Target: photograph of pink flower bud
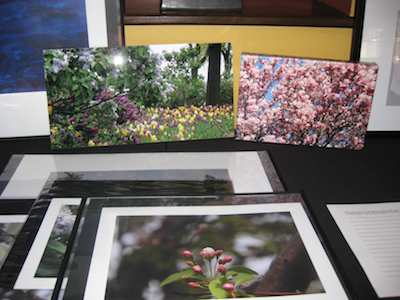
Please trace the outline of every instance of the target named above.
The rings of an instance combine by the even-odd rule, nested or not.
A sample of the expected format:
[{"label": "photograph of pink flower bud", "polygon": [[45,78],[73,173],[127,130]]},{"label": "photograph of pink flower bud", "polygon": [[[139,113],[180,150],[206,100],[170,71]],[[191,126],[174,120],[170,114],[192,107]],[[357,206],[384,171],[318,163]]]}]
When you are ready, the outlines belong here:
[{"label": "photograph of pink flower bud", "polygon": [[53,148],[71,148],[159,142],[230,137],[234,135],[233,112],[232,46],[228,43],[216,44],[179,44],[135,46],[124,48],[114,48],[54,49],[44,51],[45,74],[50,122],[51,140]]},{"label": "photograph of pink flower bud", "polygon": [[376,64],[352,63],[258,55],[252,54],[242,54],[241,60],[237,128],[236,127],[237,139],[250,141],[313,146],[355,149],[363,149],[377,77],[378,68]]},{"label": "photograph of pink flower bud", "polygon": [[258,214],[224,215],[166,216],[120,216],[116,218],[116,227],[110,260],[106,290],[104,299],[111,300],[129,299],[158,300],[221,299],[297,295],[324,293],[324,288],[311,261],[290,212],[272,212]]}]

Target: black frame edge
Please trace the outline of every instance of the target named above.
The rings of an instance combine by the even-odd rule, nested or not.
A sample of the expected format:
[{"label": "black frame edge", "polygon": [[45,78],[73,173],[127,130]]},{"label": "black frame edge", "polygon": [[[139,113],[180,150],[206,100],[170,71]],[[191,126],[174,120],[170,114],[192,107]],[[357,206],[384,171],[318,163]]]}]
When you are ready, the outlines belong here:
[{"label": "black frame edge", "polygon": [[351,51],[350,60],[354,62],[359,62],[360,58],[362,41],[363,34],[364,20],[365,14],[366,0],[356,0],[355,14],[354,18],[354,22],[352,36]]}]

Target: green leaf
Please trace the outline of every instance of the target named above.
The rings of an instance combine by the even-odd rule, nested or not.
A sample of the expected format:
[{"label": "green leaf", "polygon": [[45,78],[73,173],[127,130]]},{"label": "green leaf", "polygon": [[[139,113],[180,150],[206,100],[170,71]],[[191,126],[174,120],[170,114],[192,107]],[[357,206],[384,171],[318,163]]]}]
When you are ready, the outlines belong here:
[{"label": "green leaf", "polygon": [[47,251],[54,251],[60,254],[64,255],[64,254],[66,250],[66,245],[58,241],[52,240],[50,240],[47,245],[46,248]]},{"label": "green leaf", "polygon": [[228,273],[230,272],[241,273],[249,274],[258,275],[258,273],[250,269],[243,266],[234,266],[229,268],[229,272]]},{"label": "green leaf", "polygon": [[185,269],[179,272],[175,273],[174,273],[169,276],[161,282],[160,286],[162,287],[168,284],[181,280],[185,279],[192,278],[196,275],[193,271],[192,269]]},{"label": "green leaf", "polygon": [[255,275],[243,273],[237,273],[237,274],[234,278],[235,283],[236,285],[240,285],[248,282],[253,280],[255,276]]},{"label": "green leaf", "polygon": [[236,285],[240,285],[248,282],[254,279],[255,276],[258,275],[256,272],[248,268],[241,266],[236,266],[231,268],[230,268],[226,275],[228,276],[232,276],[234,281]]},{"label": "green leaf", "polygon": [[221,287],[221,283],[220,278],[218,278],[211,281],[208,286],[210,291],[215,299],[225,299],[229,297],[228,293]]}]

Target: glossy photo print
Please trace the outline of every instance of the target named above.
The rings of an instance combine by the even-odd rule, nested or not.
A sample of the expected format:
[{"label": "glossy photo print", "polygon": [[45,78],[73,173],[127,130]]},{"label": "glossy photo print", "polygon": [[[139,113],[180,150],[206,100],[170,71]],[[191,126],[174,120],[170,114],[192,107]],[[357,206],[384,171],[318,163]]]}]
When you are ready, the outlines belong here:
[{"label": "glossy photo print", "polygon": [[[0,281],[2,285],[0,289],[0,299],[21,300],[50,300],[52,293],[72,229],[81,199],[70,199],[53,199],[48,207],[44,209],[47,205],[42,201],[34,207],[28,216],[26,225],[21,230],[21,236],[15,241],[15,246],[11,251],[13,258],[5,262],[2,271]],[[37,220],[43,218],[39,228],[33,229],[35,223],[38,227]],[[26,250],[25,254],[19,253],[21,248]]]},{"label": "glossy photo print", "polygon": [[238,298],[253,299],[268,299],[272,297],[296,299],[347,299],[342,287],[304,209],[299,197],[293,194],[259,194],[253,195],[198,196],[129,198],[90,198],[81,231],[74,242],[75,251],[66,272],[69,276],[63,300],[88,299],[120,300],[128,298],[146,300],[234,299]]},{"label": "glossy photo print", "polygon": [[[261,297],[284,295],[297,295],[309,293],[323,293],[324,289],[311,262],[289,213],[269,213],[265,214],[182,216],[117,217],[117,226],[109,272],[105,299],[112,300],[130,298],[146,300],[163,299],[167,300],[214,299]],[[298,257],[291,256],[291,251],[296,252]],[[290,278],[285,275],[293,272]],[[134,274],[142,273],[140,278]]]},{"label": "glossy photo print", "polygon": [[237,139],[250,141],[338,148],[363,149],[377,77],[378,68],[376,64],[351,63],[258,55],[248,54],[242,54],[241,63],[238,111],[237,128]]},{"label": "glossy photo print", "polygon": [[45,90],[42,49],[68,47],[88,47],[88,42],[85,4],[85,0],[63,0],[57,1],[37,0],[33,1],[27,0],[2,0],[0,6],[0,93],[12,93],[41,91]]},{"label": "glossy photo print", "polygon": [[136,46],[124,48],[104,48],[49,50],[44,51],[47,93],[51,130],[51,139],[53,148],[70,148],[158,142],[232,137],[234,133],[233,121],[232,53],[231,44],[183,44]]},{"label": "glossy photo print", "polygon": [[[81,200],[80,198],[58,198],[51,201],[44,216],[43,220],[31,246],[21,268],[14,286],[14,290],[50,290],[54,288],[56,280],[67,246],[75,221]],[[29,217],[31,220],[38,216],[31,215]],[[18,266],[18,263],[13,264]]]},{"label": "glossy photo print", "polygon": [[25,221],[26,217],[25,215],[0,215],[0,270],[8,254],[14,243],[17,236]]}]

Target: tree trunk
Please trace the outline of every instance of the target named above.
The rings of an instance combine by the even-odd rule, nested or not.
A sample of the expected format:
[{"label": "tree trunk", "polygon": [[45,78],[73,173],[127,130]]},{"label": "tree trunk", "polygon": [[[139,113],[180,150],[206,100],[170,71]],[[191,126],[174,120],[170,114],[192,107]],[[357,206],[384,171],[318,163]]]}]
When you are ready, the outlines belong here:
[{"label": "tree trunk", "polygon": [[210,44],[208,50],[209,62],[208,69],[207,92],[207,97],[206,104],[210,105],[214,105],[219,104],[220,100],[220,84],[221,78],[220,80],[221,58],[221,44]]},{"label": "tree trunk", "polygon": [[224,75],[225,78],[229,78],[231,74],[232,64],[231,46],[230,42],[222,52],[224,59],[225,66]]},{"label": "tree trunk", "polygon": [[265,295],[277,293],[289,293],[304,292],[307,288],[310,282],[318,277],[302,241],[299,235],[296,235],[287,245],[285,249],[275,258],[271,266],[263,278],[259,283],[255,291],[255,295]]},{"label": "tree trunk", "polygon": [[198,72],[199,68],[194,68],[194,66],[191,70],[191,76],[192,80],[197,80],[198,78]]}]

